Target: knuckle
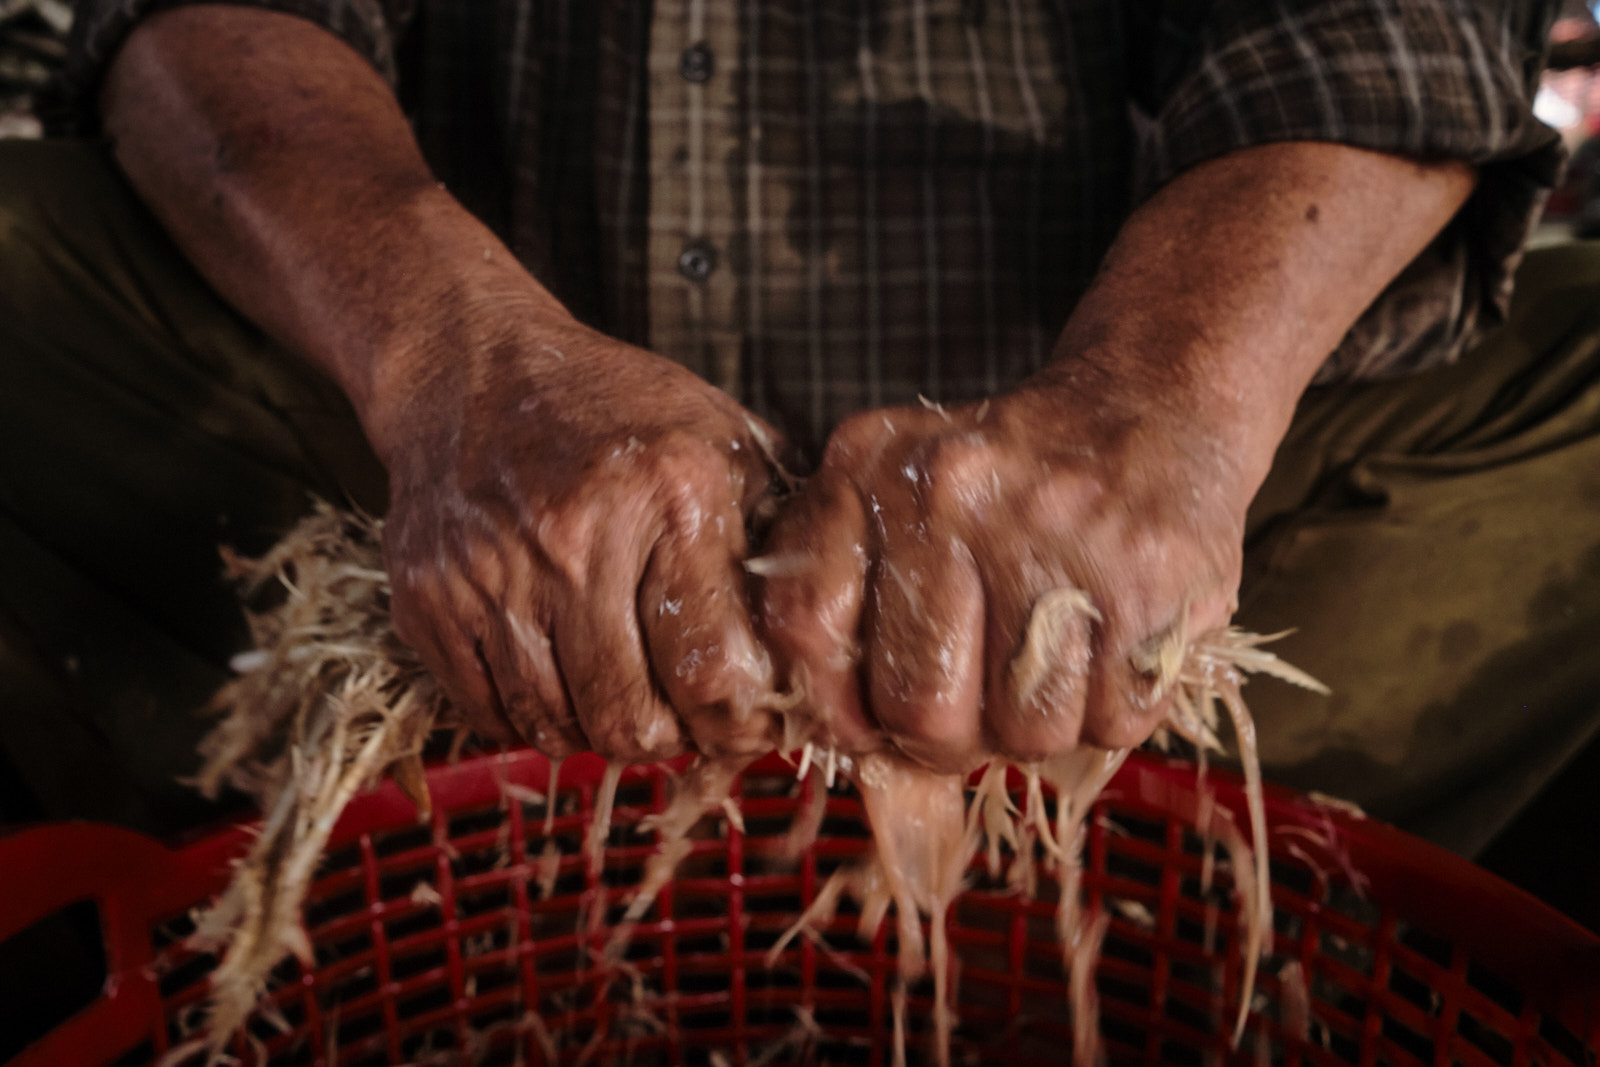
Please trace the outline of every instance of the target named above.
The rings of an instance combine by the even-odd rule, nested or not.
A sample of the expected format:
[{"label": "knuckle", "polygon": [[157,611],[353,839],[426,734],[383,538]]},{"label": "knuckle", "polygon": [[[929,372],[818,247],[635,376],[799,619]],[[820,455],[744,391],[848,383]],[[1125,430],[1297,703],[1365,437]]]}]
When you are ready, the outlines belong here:
[{"label": "knuckle", "polygon": [[401,642],[421,654],[428,652],[428,629],[424,620],[432,613],[431,605],[436,601],[428,584],[410,583],[395,580],[392,589],[389,607],[391,625],[395,634]]},{"label": "knuckle", "polygon": [[1122,712],[1105,715],[1092,715],[1086,719],[1081,734],[1082,740],[1098,747],[1109,749],[1134,748],[1147,740],[1160,721],[1160,715],[1154,716],[1129,709]]},{"label": "knuckle", "polygon": [[675,726],[668,721],[664,723],[660,716],[652,716],[641,724],[629,719],[608,718],[604,724],[587,732],[593,749],[607,759],[632,763],[649,762],[673,757],[682,751],[681,737]]},{"label": "knuckle", "polygon": [[1049,531],[1060,531],[1082,526],[1094,519],[1094,486],[1075,476],[1056,473],[1039,478],[1023,488],[1019,498],[1019,509],[1025,523],[1033,528]]},{"label": "knuckle", "polygon": [[508,576],[506,553],[499,538],[475,535],[463,538],[460,553],[463,571],[488,589],[504,589]]},{"label": "knuckle", "polygon": [[723,471],[727,466],[727,459],[720,450],[696,434],[682,430],[672,430],[663,434],[648,451],[649,460],[654,467],[664,473],[676,473],[687,479],[708,471]]},{"label": "knuckle", "polygon": [[1032,732],[1024,732],[1012,737],[997,741],[996,747],[1000,754],[1010,761],[1022,764],[1044,762],[1063,750],[1055,743],[1055,739],[1042,736]]},{"label": "knuckle", "polygon": [[746,471],[713,445],[699,439],[685,439],[680,447],[668,448],[661,458],[658,481],[676,515],[679,524],[693,528],[710,521],[717,523],[719,535],[731,532],[723,525],[731,520],[733,529],[742,534]]},{"label": "knuckle", "polygon": [[[812,673],[833,674],[854,664],[858,655],[857,645],[835,627],[831,627],[820,613],[810,607],[812,599],[796,590],[769,589],[761,606],[760,631],[768,646],[791,672],[802,666]],[[785,586],[799,583],[785,582]]]},{"label": "knuckle", "polygon": [[613,444],[605,456],[604,466],[613,491],[625,493],[666,488],[704,486],[713,472],[726,472],[727,462],[716,448],[691,432],[674,428],[653,436],[647,441],[631,434]]},{"label": "knuckle", "polygon": [[773,673],[770,656],[749,634],[739,628],[728,628],[712,634],[699,641],[685,644],[680,651],[668,652],[677,659],[670,665],[675,701],[690,707],[703,707],[722,704],[729,707],[748,706],[754,703],[760,693],[770,688]]},{"label": "knuckle", "polygon": [[846,669],[858,660],[860,653],[855,626],[862,590],[860,579],[838,584],[819,581],[809,574],[767,579],[763,582],[759,606],[760,632],[770,646],[791,661],[808,661],[833,671]]},{"label": "knuckle", "polygon": [[[970,514],[986,510],[1000,499],[1004,490],[995,451],[978,433],[941,435],[923,449],[916,465],[920,470],[922,485],[918,487],[924,495],[930,511],[936,514]],[[915,472],[908,470],[906,476],[911,477]]]},{"label": "knuckle", "polygon": [[506,699],[506,714],[525,741],[547,755],[560,758],[577,751],[581,746],[570,724],[563,724],[560,717],[541,699],[525,692],[518,692]]},{"label": "knuckle", "polygon": [[594,751],[609,759],[638,762],[667,758],[682,751],[682,737],[674,716],[657,701],[648,678],[626,678],[587,684],[574,696],[578,702],[578,719]]},{"label": "knuckle", "polygon": [[456,668],[456,664],[447,657],[435,659],[425,656],[425,661],[450,700],[476,732],[498,739],[506,738],[505,727],[489,704],[488,695],[478,679]]},{"label": "knuckle", "polygon": [[993,450],[979,433],[959,433],[943,433],[928,440],[917,449],[917,460],[931,481],[958,484],[987,479],[987,474],[995,468]]},{"label": "knuckle", "polygon": [[606,759],[630,762],[640,762],[646,759],[646,755],[638,745],[631,731],[620,728],[615,722],[607,721],[586,723],[585,732],[593,750]]},{"label": "knuckle", "polygon": [[522,739],[514,736],[501,719],[490,711],[452,698],[452,701],[460,711],[464,720],[473,733],[484,739],[497,742],[514,743]]},{"label": "knuckle", "polygon": [[886,439],[895,433],[890,415],[881,411],[856,413],[840,422],[830,435],[822,457],[822,467],[841,467],[848,470],[882,450]]},{"label": "knuckle", "polygon": [[595,537],[597,512],[583,501],[567,500],[542,512],[534,523],[531,538],[550,567],[570,582],[577,583],[586,572]]},{"label": "knuckle", "polygon": [[679,702],[692,707],[703,707],[725,702],[729,696],[729,656],[721,644],[689,647],[671,668],[674,683],[673,687],[679,693]]},{"label": "knuckle", "polygon": [[913,686],[888,694],[881,685],[874,685],[873,706],[880,723],[902,749],[922,762],[944,769],[964,769],[982,750],[981,716],[975,701],[962,699],[960,694],[944,688]]},{"label": "knuckle", "polygon": [[969,754],[974,751],[979,734],[976,716],[966,710],[945,704],[930,703],[914,705],[918,709],[914,715],[908,716],[897,732],[921,752],[935,753],[947,756],[954,754]]},{"label": "knuckle", "polygon": [[1087,659],[1087,651],[1072,647],[1064,660],[1059,658],[1035,670],[1016,659],[1004,665],[1000,677],[991,679],[985,726],[998,751],[1014,760],[1035,761],[1071,748],[1078,742],[1084,717],[1087,689],[1084,669]]},{"label": "knuckle", "polygon": [[1143,675],[1125,660],[1103,672],[1096,698],[1086,707],[1081,734],[1084,741],[1102,748],[1131,748],[1143,744],[1158,725],[1165,720],[1171,696],[1157,693],[1154,679]]},{"label": "knuckle", "polygon": [[989,726],[995,749],[1009,759],[1019,762],[1037,762],[1052,757],[1077,745],[1082,737],[1080,729],[1081,718],[1069,712],[1046,717],[1034,712],[1029,716],[1005,715],[993,718]]},{"label": "knuckle", "polygon": [[1085,455],[1069,459],[1040,460],[1018,483],[1024,488],[1019,497],[1022,506],[1039,519],[1060,522],[1065,519],[1075,523],[1119,521],[1131,515],[1130,494],[1117,488],[1113,472],[1094,462],[1092,456]]},{"label": "knuckle", "polygon": [[714,714],[698,717],[691,722],[691,732],[695,747],[700,753],[710,758],[759,755],[772,749],[775,738],[776,719],[768,714],[746,717],[729,708],[717,708]]}]

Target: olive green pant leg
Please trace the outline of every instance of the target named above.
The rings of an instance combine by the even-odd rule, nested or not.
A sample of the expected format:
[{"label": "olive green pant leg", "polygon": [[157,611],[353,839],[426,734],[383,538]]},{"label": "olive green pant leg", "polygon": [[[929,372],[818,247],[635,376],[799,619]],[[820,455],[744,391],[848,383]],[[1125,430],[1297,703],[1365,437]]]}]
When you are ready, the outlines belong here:
[{"label": "olive green pant leg", "polygon": [[1251,514],[1239,622],[1262,633],[1296,627],[1276,651],[1333,687],[1325,698],[1262,680],[1247,688],[1269,776],[1294,787],[1339,793],[1393,822],[1472,856],[1600,729],[1600,244],[1588,243],[1530,253],[1520,271],[1511,320],[1455,364],[1406,379],[1313,391],[1304,401]]},{"label": "olive green pant leg", "polygon": [[0,142],[0,745],[46,814],[105,818],[154,829],[169,829],[193,816],[195,803],[176,777],[194,770],[194,745],[205,725],[195,713],[222,679],[246,632],[232,592],[221,579],[217,548],[224,541],[249,552],[265,548],[308,508],[311,494],[382,507],[382,473],[362,441],[353,416],[333,385],[270,342],[209,290],[130,191],[102,146],[80,142]]}]

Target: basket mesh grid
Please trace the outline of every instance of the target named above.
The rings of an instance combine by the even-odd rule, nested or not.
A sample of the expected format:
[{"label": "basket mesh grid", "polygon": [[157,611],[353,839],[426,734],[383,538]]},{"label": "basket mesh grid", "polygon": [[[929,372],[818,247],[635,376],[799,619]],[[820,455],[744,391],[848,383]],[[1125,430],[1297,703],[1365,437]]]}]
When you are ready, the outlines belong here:
[{"label": "basket mesh grid", "polygon": [[[282,964],[271,1005],[230,1049],[245,1064],[540,1063],[889,1063],[896,944],[888,923],[865,943],[848,904],[815,941],[798,937],[769,968],[768,951],[834,870],[864,854],[869,844],[859,801],[845,786],[829,793],[821,838],[793,864],[782,859],[786,833],[804,791],[781,762],[759,764],[741,783],[742,833],[721,815],[701,820],[691,853],[633,936],[621,969],[603,969],[594,959],[656,845],[637,825],[669,799],[670,772],[662,767],[633,768],[622,779],[602,873],[590,872],[580,854],[599,775],[571,760],[551,801],[532,795],[547,788],[543,760],[488,758],[455,769],[497,779],[499,790],[463,807],[440,804],[424,827],[395,818],[360,829],[328,853],[306,911],[316,964]],[[1594,1049],[1457,950],[1368,901],[1332,831],[1277,826],[1272,839],[1275,926],[1240,1049],[1228,1048],[1241,980],[1237,920],[1224,858],[1208,892],[1200,887],[1204,845],[1180,818],[1112,786],[1090,819],[1083,882],[1087,905],[1113,915],[1097,973],[1105,1051],[1112,1063],[1459,1064],[1593,1064]],[[1040,873],[1040,899],[1024,900],[988,879],[978,857],[970,889],[951,910],[950,941],[959,963],[955,1063],[1059,1064],[1068,1058],[1072,1035],[1049,874]],[[152,930],[162,1018],[123,1064],[153,1062],[191,1033],[216,960],[183,947],[190,919],[176,915]],[[908,1018],[914,1060],[924,1055],[932,1017],[932,983],[911,989]],[[552,832],[563,858],[553,894],[542,900],[538,889],[546,802],[555,803]],[[1309,996],[1309,1040],[1296,1037],[1290,1005],[1296,985]]]}]

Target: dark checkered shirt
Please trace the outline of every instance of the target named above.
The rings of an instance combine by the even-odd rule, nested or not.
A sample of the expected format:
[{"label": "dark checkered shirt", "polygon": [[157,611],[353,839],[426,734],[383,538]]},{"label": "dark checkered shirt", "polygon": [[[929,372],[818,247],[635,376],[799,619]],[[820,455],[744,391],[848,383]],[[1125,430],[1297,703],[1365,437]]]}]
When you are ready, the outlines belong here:
[{"label": "dark checkered shirt", "polygon": [[[1502,317],[1519,248],[1561,163],[1556,135],[1534,119],[1529,105],[1553,3],[1456,0],[726,0],[250,0],[324,24],[394,81],[437,173],[581,317],[681,362],[742,398],[812,448],[841,417],[868,406],[913,401],[918,393],[953,403],[1007,388],[1040,364],[1126,214],[1166,180],[1204,159],[1261,142],[1310,139],[1481,166],[1480,187],[1457,219],[1366,314],[1323,368],[1322,380],[1401,372],[1455,357],[1478,331]],[[67,86],[86,102],[106,61],[139,18],[172,0],[89,0],[81,5]]]}]

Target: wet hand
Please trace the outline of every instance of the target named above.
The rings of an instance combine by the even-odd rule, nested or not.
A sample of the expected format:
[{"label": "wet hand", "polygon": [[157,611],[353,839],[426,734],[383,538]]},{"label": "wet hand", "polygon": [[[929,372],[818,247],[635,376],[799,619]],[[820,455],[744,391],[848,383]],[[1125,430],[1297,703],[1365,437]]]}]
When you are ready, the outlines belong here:
[{"label": "wet hand", "polygon": [[1147,738],[1165,713],[1151,654],[1167,638],[1223,624],[1231,613],[1239,577],[1244,511],[1255,484],[1232,462],[1222,439],[1155,405],[1119,401],[1087,368],[1075,368],[990,403],[950,410],[898,409],[861,414],[838,427],[818,471],[778,523],[757,568],[765,575],[761,611],[765,633],[829,743],[860,751],[888,741],[939,770],[968,770],[992,753],[1030,761],[1088,742],[1109,748],[1135,745]]},{"label": "wet hand", "polygon": [[773,745],[771,717],[763,708],[773,686],[770,659],[753,633],[745,573],[747,527],[770,504],[769,469],[758,436],[771,434],[730,398],[682,368],[544,310],[500,314],[472,327],[473,342],[451,357],[418,361],[416,373],[397,374],[384,385],[392,407],[375,442],[391,473],[391,505],[384,538],[397,632],[435,672],[478,733],[506,741],[524,739],[553,756],[587,748],[621,761],[667,758],[690,746],[712,753],[766,750]]}]

